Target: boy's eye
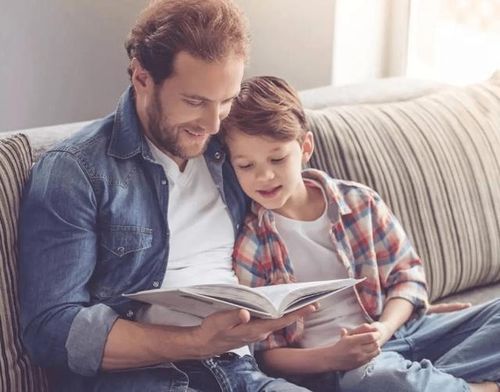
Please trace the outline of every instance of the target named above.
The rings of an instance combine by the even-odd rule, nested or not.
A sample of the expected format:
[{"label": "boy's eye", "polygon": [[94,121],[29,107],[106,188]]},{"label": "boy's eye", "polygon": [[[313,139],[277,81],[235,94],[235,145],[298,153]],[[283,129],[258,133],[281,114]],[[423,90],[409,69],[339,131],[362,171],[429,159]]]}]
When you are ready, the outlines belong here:
[{"label": "boy's eye", "polygon": [[271,162],[274,163],[278,163],[283,162],[286,158],[287,156],[286,155],[280,158],[275,158],[271,159]]},{"label": "boy's eye", "polygon": [[238,163],[237,168],[243,170],[250,169],[252,166],[252,164],[248,163],[250,164],[239,164]]}]

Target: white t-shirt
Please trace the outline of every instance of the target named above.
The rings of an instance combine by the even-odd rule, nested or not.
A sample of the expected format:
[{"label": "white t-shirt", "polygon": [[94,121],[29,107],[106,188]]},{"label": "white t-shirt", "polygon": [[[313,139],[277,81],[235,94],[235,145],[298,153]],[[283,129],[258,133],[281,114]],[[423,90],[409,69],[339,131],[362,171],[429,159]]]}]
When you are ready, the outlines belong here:
[{"label": "white t-shirt", "polygon": [[[330,234],[331,223],[325,210],[317,220],[311,221],[301,221],[288,218],[275,213],[275,218],[277,229],[287,248],[297,282],[315,281],[348,278],[346,268],[336,258]],[[328,297],[320,301],[320,309],[305,319],[304,333],[299,342],[300,346],[306,348],[323,346],[335,343],[340,337],[340,328],[352,328],[366,322],[360,305],[352,287],[336,295]]]},{"label": "white t-shirt", "polygon": [[[168,180],[169,192],[167,223],[169,227],[169,250],[167,268],[161,287],[168,288],[211,283],[238,283],[232,267],[232,252],[235,240],[233,227],[229,213],[214,183],[203,156],[189,159],[183,173],[173,160],[149,142],[154,159],[162,165]],[[202,320],[197,317],[167,309],[157,305],[143,307],[138,314],[138,320],[149,323],[182,326],[199,325]],[[248,347],[237,350],[240,355],[248,353]]]}]

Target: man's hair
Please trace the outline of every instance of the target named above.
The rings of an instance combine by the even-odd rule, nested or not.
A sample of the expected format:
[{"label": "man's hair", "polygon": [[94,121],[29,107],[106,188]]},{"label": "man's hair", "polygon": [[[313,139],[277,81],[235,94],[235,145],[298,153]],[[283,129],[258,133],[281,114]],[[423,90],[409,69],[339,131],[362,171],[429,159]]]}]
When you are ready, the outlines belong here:
[{"label": "man's hair", "polygon": [[[125,43],[125,47],[130,60],[136,58],[144,69],[149,72],[156,84],[160,83],[172,74],[174,58],[179,52],[184,51],[195,57],[209,62],[213,62],[233,54],[241,56],[246,59],[248,55],[249,40],[246,20],[242,13],[232,0],[153,0],[142,12],[132,29]],[[131,77],[132,71],[129,63],[128,72]]]},{"label": "man's hair", "polygon": [[248,79],[242,83],[240,93],[234,101],[229,115],[222,123],[220,135],[223,141],[228,136],[233,128],[250,135],[267,136],[279,140],[297,140],[302,141],[307,131],[305,114],[296,90],[281,78],[269,76],[261,76]]}]

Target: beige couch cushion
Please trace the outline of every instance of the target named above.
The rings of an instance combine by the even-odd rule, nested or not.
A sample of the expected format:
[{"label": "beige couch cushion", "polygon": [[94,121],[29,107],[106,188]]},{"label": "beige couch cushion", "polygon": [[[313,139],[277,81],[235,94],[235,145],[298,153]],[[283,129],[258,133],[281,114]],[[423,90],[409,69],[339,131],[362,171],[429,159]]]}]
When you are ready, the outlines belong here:
[{"label": "beige couch cushion", "polygon": [[48,390],[46,378],[43,372],[38,368],[32,366],[22,347],[19,337],[19,306],[17,298],[17,220],[22,189],[30,170],[32,159],[30,147],[26,137],[21,134],[10,138],[0,139],[0,260],[0,344],[1,348],[0,365],[0,391],[44,392]]},{"label": "beige couch cushion", "polygon": [[432,300],[473,287],[500,281],[500,81],[493,79],[482,84],[461,88],[450,88],[408,101],[378,104],[336,106],[320,110],[309,110],[307,114],[311,130],[315,133],[317,148],[310,165],[325,170],[335,177],[352,180],[367,184],[379,192],[391,207],[406,229],[419,253],[426,263],[426,269]]}]

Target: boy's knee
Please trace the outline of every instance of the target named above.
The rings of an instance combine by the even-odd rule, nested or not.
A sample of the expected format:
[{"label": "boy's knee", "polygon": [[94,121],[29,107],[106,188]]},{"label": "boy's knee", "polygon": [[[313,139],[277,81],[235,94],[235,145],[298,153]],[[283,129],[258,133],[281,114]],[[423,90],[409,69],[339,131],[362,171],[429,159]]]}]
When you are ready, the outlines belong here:
[{"label": "boy's knee", "polygon": [[375,391],[394,391],[419,392],[419,388],[411,382],[411,377],[408,377],[408,371],[412,366],[411,361],[403,360],[398,361],[398,366],[388,366],[387,362],[375,360],[361,367],[345,373],[341,378],[340,382],[341,390],[344,392],[368,390]]}]

